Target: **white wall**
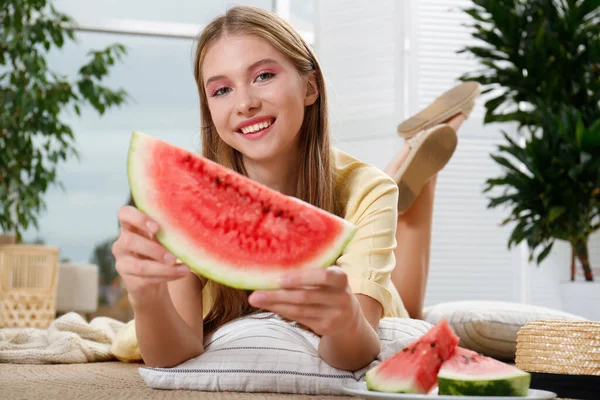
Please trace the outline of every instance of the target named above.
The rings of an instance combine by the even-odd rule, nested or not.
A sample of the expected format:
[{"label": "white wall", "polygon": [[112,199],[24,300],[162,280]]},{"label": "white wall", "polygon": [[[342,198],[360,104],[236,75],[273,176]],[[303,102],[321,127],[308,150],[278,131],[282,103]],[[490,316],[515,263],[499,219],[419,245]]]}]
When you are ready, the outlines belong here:
[{"label": "white wall", "polygon": [[400,100],[402,87],[402,64],[397,63],[401,56],[403,31],[396,21],[402,16],[402,3],[391,0],[382,0],[377,2],[355,1],[316,1],[316,37],[315,48],[327,79],[328,98],[330,105],[331,129],[336,145],[343,150],[356,154],[360,154],[361,158],[383,169],[385,165],[401,147],[401,142],[394,132],[398,113],[403,108]]}]

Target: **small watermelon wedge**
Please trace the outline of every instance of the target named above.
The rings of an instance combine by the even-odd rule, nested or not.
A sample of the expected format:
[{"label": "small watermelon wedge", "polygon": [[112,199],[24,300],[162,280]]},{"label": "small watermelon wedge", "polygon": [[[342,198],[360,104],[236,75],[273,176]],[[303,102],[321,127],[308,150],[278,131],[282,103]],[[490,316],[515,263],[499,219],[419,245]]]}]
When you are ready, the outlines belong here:
[{"label": "small watermelon wedge", "polygon": [[249,290],[279,288],[278,279],[286,272],[302,268],[320,268],[332,265],[356,232],[356,226],[350,222],[291,196],[284,195],[205,158],[135,130],[131,138],[127,164],[129,184],[136,206],[160,224],[161,228],[156,237],[159,242],[195,272],[212,280],[232,287]]},{"label": "small watermelon wedge", "polygon": [[527,396],[530,385],[530,374],[510,365],[463,348],[458,347],[452,357],[444,362],[438,374],[438,391],[440,395],[487,396]]},{"label": "small watermelon wedge", "polygon": [[423,394],[429,393],[436,385],[438,372],[443,362],[452,356],[459,342],[459,338],[452,330],[447,321],[443,319],[422,336],[405,347],[399,352],[385,360],[367,372],[365,377],[368,390],[384,392],[389,392]]}]

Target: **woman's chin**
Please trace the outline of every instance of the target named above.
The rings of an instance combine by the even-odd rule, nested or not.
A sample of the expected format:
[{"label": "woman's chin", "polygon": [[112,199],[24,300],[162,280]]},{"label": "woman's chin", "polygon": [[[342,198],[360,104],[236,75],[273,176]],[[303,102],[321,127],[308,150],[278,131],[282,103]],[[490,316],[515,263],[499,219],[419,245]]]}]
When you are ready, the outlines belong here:
[{"label": "woman's chin", "polygon": [[282,158],[284,162],[296,158],[294,154],[290,154],[291,152],[292,144],[291,146],[276,140],[260,140],[255,142],[236,143],[236,148],[244,157],[246,159],[256,163],[271,163],[281,158]]},{"label": "woman's chin", "polygon": [[276,158],[278,153],[270,151],[266,151],[266,149],[245,149],[241,151],[241,152],[246,160],[257,163],[267,162]]}]

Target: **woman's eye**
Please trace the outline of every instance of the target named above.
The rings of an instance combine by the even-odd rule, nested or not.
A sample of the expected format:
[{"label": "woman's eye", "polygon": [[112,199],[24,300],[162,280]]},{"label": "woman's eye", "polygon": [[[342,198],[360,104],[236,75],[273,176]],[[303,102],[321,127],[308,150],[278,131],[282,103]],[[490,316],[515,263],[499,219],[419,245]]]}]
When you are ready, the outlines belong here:
[{"label": "woman's eye", "polygon": [[259,75],[256,80],[259,81],[264,81],[269,79],[276,75],[275,74],[268,72],[266,72]]},{"label": "woman's eye", "polygon": [[231,89],[227,87],[223,87],[218,89],[213,92],[213,96],[219,96],[227,94]]}]

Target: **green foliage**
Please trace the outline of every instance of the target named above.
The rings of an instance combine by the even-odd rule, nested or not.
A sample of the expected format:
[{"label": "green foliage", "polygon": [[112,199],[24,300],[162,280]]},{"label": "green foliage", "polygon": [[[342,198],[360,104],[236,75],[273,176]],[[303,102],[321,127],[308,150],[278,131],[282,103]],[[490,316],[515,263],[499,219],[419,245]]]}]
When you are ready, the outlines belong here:
[{"label": "green foliage", "polygon": [[[488,180],[484,193],[490,193],[489,207],[505,206],[510,208],[510,215],[503,223],[515,223],[508,243],[509,247],[525,240],[530,250],[530,260],[536,259],[538,265],[550,252],[556,239],[570,242],[582,264],[587,278],[591,278],[587,256],[587,242],[590,234],[600,228],[600,28],[600,0],[472,0],[472,6],[464,10],[472,17],[472,35],[478,42],[461,50],[475,57],[483,68],[463,75],[460,79],[479,81],[491,97],[486,102],[485,123],[516,122],[520,135],[515,139],[504,133],[505,142],[491,158],[502,167],[503,175]],[[502,194],[491,196],[492,189],[502,189]]]},{"label": "green foliage", "polygon": [[509,246],[520,243],[525,240],[531,250],[530,261],[534,256],[533,249],[542,248],[535,260],[539,263],[549,254],[555,239],[563,240],[572,243],[586,241],[590,234],[600,227],[600,120],[588,128],[583,124],[581,114],[572,108],[567,108],[556,116],[542,108],[540,112],[545,117],[539,117],[542,124],[539,130],[530,133],[522,145],[504,133],[506,143],[498,146],[499,154],[493,154],[492,158],[503,167],[505,173],[500,177],[487,180],[486,193],[496,188],[504,188],[500,195],[490,197],[489,207],[504,205],[510,207],[510,216],[503,223],[515,222],[515,226],[509,239]]},{"label": "green foliage", "polygon": [[539,121],[531,112],[541,100],[555,113],[559,111],[563,104],[571,106],[580,112],[586,126],[600,118],[600,9],[600,0],[472,0],[473,6],[465,10],[472,18],[472,36],[478,40],[478,45],[468,46],[461,50],[475,56],[483,69],[465,74],[461,79],[479,81],[485,88],[484,93],[498,88],[500,93],[490,98],[486,103],[485,123],[515,121],[520,125],[539,126]]},{"label": "green foliage", "polygon": [[[118,273],[116,270],[116,260],[112,252],[112,246],[118,237],[110,238],[104,240],[95,246],[91,255],[90,260],[91,263],[97,265],[99,269],[100,281],[100,286],[108,286],[118,277]],[[130,192],[126,205],[136,206]],[[102,304],[106,304],[107,299],[103,298],[101,300]]]},{"label": "green foliage", "polygon": [[116,261],[112,253],[112,246],[116,238],[112,238],[104,241],[95,246],[90,261],[93,264],[97,265],[99,269],[100,285],[110,285],[113,280],[118,276],[116,269]]},{"label": "green foliage", "polygon": [[58,74],[50,69],[47,62],[48,52],[62,48],[67,40],[76,41],[73,19],[59,12],[46,0],[4,0],[0,9],[0,21],[2,25],[0,32],[0,228],[7,232],[15,232],[20,242],[22,232],[32,224],[38,229],[38,216],[45,208],[44,195],[51,185],[60,185],[57,175],[57,169],[62,162],[78,155],[75,144],[75,135],[72,129],[60,119],[61,112],[71,110],[80,115],[81,106],[89,104],[101,115],[111,107],[120,105],[126,101],[127,93],[121,89],[115,91],[101,85],[101,81],[109,74],[109,68],[127,52],[121,44],[114,44],[102,50],[88,52],[89,61],[79,68],[76,79],[72,80]]}]

